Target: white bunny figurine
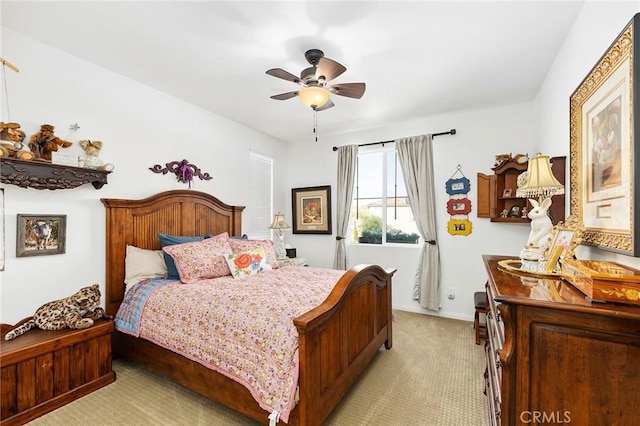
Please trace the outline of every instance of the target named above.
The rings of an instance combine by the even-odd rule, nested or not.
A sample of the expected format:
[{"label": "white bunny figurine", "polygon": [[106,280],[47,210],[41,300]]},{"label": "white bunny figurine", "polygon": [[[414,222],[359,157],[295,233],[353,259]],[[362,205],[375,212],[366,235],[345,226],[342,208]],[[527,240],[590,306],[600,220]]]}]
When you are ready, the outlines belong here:
[{"label": "white bunny figurine", "polygon": [[543,248],[547,245],[549,237],[553,228],[552,222],[547,213],[548,210],[552,203],[551,198],[546,198],[540,205],[535,199],[529,199],[529,201],[533,207],[527,215],[531,220],[531,229],[528,240],[527,245],[531,247],[538,247]]}]

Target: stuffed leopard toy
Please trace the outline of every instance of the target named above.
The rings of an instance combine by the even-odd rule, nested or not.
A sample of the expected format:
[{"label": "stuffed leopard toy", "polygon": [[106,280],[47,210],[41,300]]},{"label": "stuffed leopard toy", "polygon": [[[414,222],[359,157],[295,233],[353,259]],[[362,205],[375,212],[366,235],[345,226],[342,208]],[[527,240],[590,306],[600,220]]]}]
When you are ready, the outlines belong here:
[{"label": "stuffed leopard toy", "polygon": [[5,336],[5,340],[11,340],[19,336],[36,327],[45,330],[59,330],[68,327],[72,329],[82,329],[90,327],[94,324],[94,320],[107,316],[103,308],[99,306],[101,296],[98,283],[90,286],[82,288],[77,292],[71,296],[55,301],[47,303],[38,308],[32,318],[26,322],[10,331]]}]

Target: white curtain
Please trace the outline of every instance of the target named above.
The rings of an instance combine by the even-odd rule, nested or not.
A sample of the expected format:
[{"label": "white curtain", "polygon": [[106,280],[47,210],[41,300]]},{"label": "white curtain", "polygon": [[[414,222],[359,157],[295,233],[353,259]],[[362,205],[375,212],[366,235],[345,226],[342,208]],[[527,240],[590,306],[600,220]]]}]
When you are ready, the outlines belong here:
[{"label": "white curtain", "polygon": [[414,285],[414,299],[418,300],[421,307],[437,312],[440,308],[440,267],[439,250],[436,240],[436,228],[435,191],[433,172],[432,135],[428,134],[395,140],[399,161],[401,165],[410,205],[420,234],[424,242],[421,253]]},{"label": "white curtain", "polygon": [[337,227],[336,246],[334,262],[334,269],[346,270],[347,266],[347,252],[345,240],[348,229],[353,192],[358,149],[357,145],[346,145],[338,148],[337,185]]}]

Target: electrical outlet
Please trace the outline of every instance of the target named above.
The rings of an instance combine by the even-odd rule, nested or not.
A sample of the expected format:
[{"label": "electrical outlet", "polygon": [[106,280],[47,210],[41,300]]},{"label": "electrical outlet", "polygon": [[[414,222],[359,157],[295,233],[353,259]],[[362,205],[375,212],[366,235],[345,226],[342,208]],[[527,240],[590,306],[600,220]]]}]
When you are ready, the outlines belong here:
[{"label": "electrical outlet", "polygon": [[448,299],[453,300],[455,297],[454,291],[451,287],[448,292]]}]

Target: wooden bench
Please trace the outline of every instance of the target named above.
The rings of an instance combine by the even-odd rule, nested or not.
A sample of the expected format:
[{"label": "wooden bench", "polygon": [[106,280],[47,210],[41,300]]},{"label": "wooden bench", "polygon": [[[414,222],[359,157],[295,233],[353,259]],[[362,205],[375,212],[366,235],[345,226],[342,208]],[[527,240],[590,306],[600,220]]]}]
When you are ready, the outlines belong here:
[{"label": "wooden bench", "polygon": [[1,390],[0,407],[0,422],[1,426],[21,425],[115,381],[115,373],[112,369],[111,334],[114,328],[112,320],[100,319],[90,328],[79,330],[68,329],[53,331],[34,329],[10,341],[4,340],[4,336],[13,326],[6,324],[0,324],[0,386]]}]

